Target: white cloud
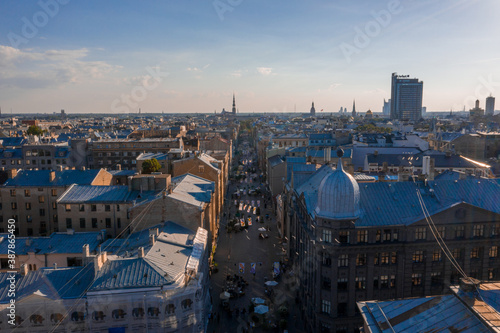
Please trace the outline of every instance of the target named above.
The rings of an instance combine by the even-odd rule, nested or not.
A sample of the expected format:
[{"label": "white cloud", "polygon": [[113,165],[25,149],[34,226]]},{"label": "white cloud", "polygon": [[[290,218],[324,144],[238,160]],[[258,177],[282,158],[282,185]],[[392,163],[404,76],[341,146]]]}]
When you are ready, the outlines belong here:
[{"label": "white cloud", "polygon": [[258,67],[257,70],[261,75],[267,76],[272,74],[275,75],[275,73],[272,73],[272,70],[274,69],[267,67]]},{"label": "white cloud", "polygon": [[90,79],[101,79],[120,67],[111,65],[103,61],[88,61],[84,59],[90,54],[87,48],[73,50],[55,49],[42,52],[37,52],[30,49],[22,50],[0,44],[0,86],[11,86],[23,88],[41,88],[60,85],[78,83]]}]

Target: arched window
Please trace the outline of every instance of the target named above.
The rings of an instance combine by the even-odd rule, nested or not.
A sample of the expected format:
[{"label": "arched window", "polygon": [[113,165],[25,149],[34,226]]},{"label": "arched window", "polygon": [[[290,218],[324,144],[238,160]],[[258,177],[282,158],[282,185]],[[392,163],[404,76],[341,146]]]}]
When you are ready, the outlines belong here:
[{"label": "arched window", "polygon": [[29,267],[29,271],[33,270],[32,269],[32,265],[30,264],[27,266]]},{"label": "arched window", "polygon": [[174,304],[173,303],[169,303],[171,304],[166,305],[165,309],[165,313],[168,314],[173,314],[175,312],[175,308],[176,309]]},{"label": "arched window", "polygon": [[36,271],[37,269],[36,264],[33,264],[33,270]]}]

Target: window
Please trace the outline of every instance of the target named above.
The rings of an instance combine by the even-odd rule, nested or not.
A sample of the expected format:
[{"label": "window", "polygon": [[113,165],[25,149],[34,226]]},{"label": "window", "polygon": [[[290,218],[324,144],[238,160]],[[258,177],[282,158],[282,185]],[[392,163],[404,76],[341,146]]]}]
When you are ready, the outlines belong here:
[{"label": "window", "polygon": [[117,218],[117,228],[121,228],[121,218]]},{"label": "window", "polygon": [[497,269],[493,268],[488,268],[488,280],[496,280],[497,278]]},{"label": "window", "polygon": [[365,254],[357,254],[356,261],[356,265],[359,266],[365,265],[367,261],[367,255]]},{"label": "window", "polygon": [[368,231],[366,230],[359,230],[357,233],[357,242],[360,243],[366,243],[368,240]]},{"label": "window", "polygon": [[445,237],[445,228],[444,226],[441,226],[437,227],[437,232],[440,237],[444,239]]},{"label": "window", "polygon": [[349,231],[339,231],[339,239],[338,239],[340,243],[344,244],[349,243]]},{"label": "window", "polygon": [[25,190],[25,197],[30,197],[30,190]]},{"label": "window", "polygon": [[383,264],[389,264],[389,252],[383,252],[382,254],[381,252],[380,259],[380,263]]},{"label": "window", "polygon": [[84,204],[80,204],[79,206],[79,210],[80,212],[84,212],[85,210],[85,205]]},{"label": "window", "polygon": [[39,203],[44,203],[45,201],[45,197],[43,196],[39,196]]},{"label": "window", "polygon": [[376,233],[376,239],[375,237],[376,242],[380,242],[381,240],[381,230],[377,230]]},{"label": "window", "polygon": [[462,258],[462,249],[456,248],[452,250],[452,254],[455,260],[456,258],[457,260]]},{"label": "window", "polygon": [[85,218],[80,218],[80,228],[85,229],[86,225],[86,223]]},{"label": "window", "polygon": [[92,224],[92,228],[97,228],[98,226],[97,222],[97,218],[92,218],[91,222]]},{"label": "window", "polygon": [[491,231],[491,235],[492,237],[500,235],[500,224],[494,224],[496,225],[492,225]]},{"label": "window", "polygon": [[431,285],[436,286],[442,285],[442,283],[441,272],[431,272]]},{"label": "window", "polygon": [[328,314],[330,314],[331,306],[331,302],[326,300],[322,300],[322,312]]},{"label": "window", "polygon": [[380,284],[381,288],[389,288],[389,276],[383,275],[384,276],[380,276]]},{"label": "window", "polygon": [[15,189],[11,189],[10,191],[10,195],[13,197],[17,196],[16,195],[16,190]]},{"label": "window", "polygon": [[325,266],[330,267],[332,263],[332,261],[330,255],[327,253],[322,253],[322,264]]},{"label": "window", "polygon": [[395,275],[391,275],[390,282],[390,288],[395,288],[396,286],[396,277]]},{"label": "window", "polygon": [[105,205],[105,211],[107,212],[111,211],[110,206],[111,205]]},{"label": "window", "polygon": [[373,287],[374,289],[378,289],[379,287],[379,280],[377,276],[374,276],[373,279]]},{"label": "window", "polygon": [[71,229],[72,227],[72,219],[70,218],[66,218],[66,227],[67,229]]},{"label": "window", "polygon": [[341,291],[343,291],[347,290],[348,285],[348,281],[347,278],[340,278],[338,279],[337,280],[337,289]]},{"label": "window", "polygon": [[32,216],[31,215],[27,215],[26,217],[26,221],[29,223],[33,222],[32,221]]},{"label": "window", "polygon": [[392,252],[391,255],[391,264],[397,264],[397,252]]},{"label": "window", "polygon": [[474,247],[473,249],[472,247],[470,258],[473,259],[479,259],[480,257],[480,248],[478,247]]},{"label": "window", "polygon": [[51,195],[55,197],[56,195],[57,197],[57,190],[56,189],[52,189],[51,191]]},{"label": "window", "polygon": [[116,206],[116,211],[120,211],[120,206],[118,203]]},{"label": "window", "polygon": [[379,253],[375,253],[374,258],[374,265],[379,265],[380,263],[380,255]]},{"label": "window", "polygon": [[366,278],[364,277],[356,277],[355,280],[355,288],[358,290],[365,290],[366,288]]},{"label": "window", "polygon": [[326,290],[331,290],[331,279],[328,277],[323,276],[322,281],[322,288]]},{"label": "window", "polygon": [[416,228],[415,235],[415,240],[425,240],[426,238],[426,232],[427,228],[425,227],[419,227],[421,228]]},{"label": "window", "polygon": [[338,260],[338,267],[347,267],[348,265],[348,255],[346,254],[340,254]]},{"label": "window", "polygon": [[53,202],[52,203],[52,207],[53,209],[57,209],[57,202],[55,201]]},{"label": "window", "polygon": [[12,202],[11,205],[11,209],[15,210],[16,208],[17,210],[17,203],[16,202]]},{"label": "window", "polygon": [[107,228],[111,228],[111,218],[107,218],[105,219],[106,227]]},{"label": "window", "polygon": [[461,238],[465,237],[465,226],[459,226],[455,227],[455,238]]},{"label": "window", "polygon": [[323,229],[322,234],[323,241],[327,243],[331,243],[331,230],[329,230]]},{"label": "window", "polygon": [[204,173],[204,166],[200,165],[199,168],[199,173]]},{"label": "window", "polygon": [[81,257],[68,257],[67,260],[67,267],[83,266],[83,262]]},{"label": "window", "polygon": [[432,260],[434,262],[441,261],[441,252],[443,251],[439,250],[435,250],[433,251]]},{"label": "window", "polygon": [[53,220],[56,224],[58,221],[58,216],[59,215],[55,214],[53,216]]},{"label": "window", "polygon": [[496,258],[498,255],[498,247],[496,246],[492,246],[489,250],[489,257],[492,258]]},{"label": "window", "polygon": [[474,225],[473,230],[473,237],[483,237],[484,235],[484,225]]},{"label": "window", "polygon": [[91,211],[94,212],[96,211],[96,206],[97,205],[93,204],[91,206]]},{"label": "window", "polygon": [[31,210],[31,202],[30,204],[29,202],[25,204],[26,211],[27,210]]},{"label": "window", "polygon": [[413,257],[412,258],[414,263],[419,263],[423,262],[424,257],[423,256],[423,251],[419,250],[413,253]]},{"label": "window", "polygon": [[420,273],[413,273],[412,276],[412,285],[415,286],[421,286],[422,284],[422,274]]},{"label": "window", "polygon": [[[347,303],[338,303],[338,316],[347,316]],[[347,330],[343,331],[346,332],[347,332]],[[343,328],[339,328],[337,329],[341,329]],[[342,332],[341,330],[340,332]]]},{"label": "window", "polygon": [[70,212],[71,210],[71,205],[69,204],[65,204],[65,208],[66,212]]},{"label": "window", "polygon": [[40,216],[45,216],[45,209],[41,208],[39,212],[40,214]]},{"label": "window", "polygon": [[321,322],[320,325],[320,333],[327,333],[331,332],[331,326],[325,323]]},{"label": "window", "polygon": [[390,241],[391,239],[391,230],[389,229],[385,229],[383,235],[383,241]]}]

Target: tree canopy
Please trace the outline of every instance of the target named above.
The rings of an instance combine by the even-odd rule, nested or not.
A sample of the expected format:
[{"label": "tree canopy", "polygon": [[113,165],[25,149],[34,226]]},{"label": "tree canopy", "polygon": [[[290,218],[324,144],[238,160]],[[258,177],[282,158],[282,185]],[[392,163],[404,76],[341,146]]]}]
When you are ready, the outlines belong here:
[{"label": "tree canopy", "polygon": [[142,165],[142,172],[145,174],[150,174],[153,172],[158,172],[156,171],[160,170],[161,166],[157,159],[153,158],[154,159],[145,160]]},{"label": "tree canopy", "polygon": [[39,127],[35,125],[30,125],[27,131],[28,136],[29,135],[41,135],[43,134],[43,130]]}]

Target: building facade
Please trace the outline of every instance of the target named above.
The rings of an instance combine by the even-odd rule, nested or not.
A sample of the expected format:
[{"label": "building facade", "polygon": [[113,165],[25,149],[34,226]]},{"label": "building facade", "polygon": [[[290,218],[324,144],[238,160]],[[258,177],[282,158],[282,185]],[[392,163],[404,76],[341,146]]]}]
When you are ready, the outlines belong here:
[{"label": "building facade", "polygon": [[[442,237],[455,258],[468,275],[476,278],[493,280],[499,278],[498,246],[500,246],[500,203],[497,199],[500,193],[498,180],[472,180],[357,184],[353,177],[340,168],[333,170],[328,165],[324,165],[310,177],[298,184],[285,195],[283,214],[290,230],[288,235],[290,259],[298,276],[294,288],[310,332],[357,332],[362,322],[356,302],[374,299],[380,300],[431,295],[445,292],[450,284],[458,281],[459,273],[446,258],[434,235]],[[424,215],[420,201],[427,208],[433,222]]]},{"label": "building facade", "polygon": [[392,73],[391,96],[391,103],[390,107],[391,119],[418,121],[421,117],[423,92],[423,82],[418,80],[417,78],[409,78],[409,75],[397,75],[397,73]]}]

